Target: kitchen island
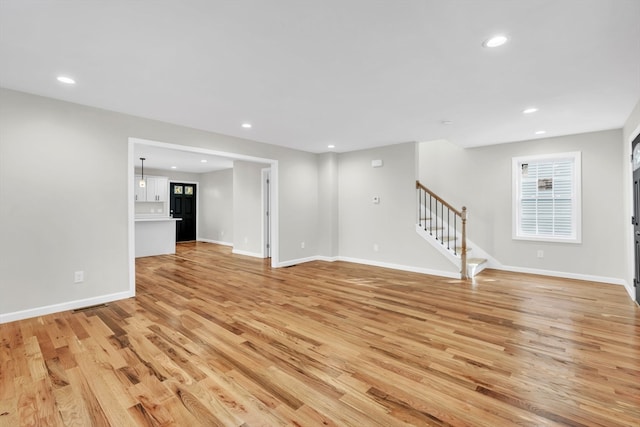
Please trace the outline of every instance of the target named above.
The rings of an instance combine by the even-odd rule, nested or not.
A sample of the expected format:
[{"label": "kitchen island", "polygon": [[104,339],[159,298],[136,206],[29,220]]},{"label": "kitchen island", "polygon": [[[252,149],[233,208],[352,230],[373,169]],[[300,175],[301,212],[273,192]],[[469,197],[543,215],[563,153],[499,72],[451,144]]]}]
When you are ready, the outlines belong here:
[{"label": "kitchen island", "polygon": [[137,217],[135,220],[135,258],[142,257],[167,254],[174,254],[176,245],[176,221],[180,221],[182,218],[160,217]]}]

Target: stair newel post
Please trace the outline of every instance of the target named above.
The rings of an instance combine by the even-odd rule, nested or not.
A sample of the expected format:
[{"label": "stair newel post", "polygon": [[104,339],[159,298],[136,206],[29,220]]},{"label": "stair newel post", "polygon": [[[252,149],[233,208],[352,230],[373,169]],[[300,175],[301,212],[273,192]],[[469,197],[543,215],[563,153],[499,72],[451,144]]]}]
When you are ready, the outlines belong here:
[{"label": "stair newel post", "polygon": [[461,259],[461,279],[466,280],[468,279],[467,270],[467,251],[466,230],[467,212],[467,208],[463,206],[461,214],[462,228],[461,235],[462,233]]}]

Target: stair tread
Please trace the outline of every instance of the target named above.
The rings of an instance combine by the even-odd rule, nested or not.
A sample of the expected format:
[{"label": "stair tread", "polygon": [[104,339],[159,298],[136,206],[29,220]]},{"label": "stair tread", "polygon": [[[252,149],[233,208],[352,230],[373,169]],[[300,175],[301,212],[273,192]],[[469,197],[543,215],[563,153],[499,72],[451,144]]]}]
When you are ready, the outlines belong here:
[{"label": "stair tread", "polygon": [[[434,232],[437,231],[441,231],[445,229],[442,227],[427,227],[425,231],[429,231],[430,230]],[[422,226],[421,223],[420,226]]]},{"label": "stair tread", "polygon": [[487,262],[487,259],[481,258],[471,258],[467,260],[467,265],[472,264],[479,265]]}]

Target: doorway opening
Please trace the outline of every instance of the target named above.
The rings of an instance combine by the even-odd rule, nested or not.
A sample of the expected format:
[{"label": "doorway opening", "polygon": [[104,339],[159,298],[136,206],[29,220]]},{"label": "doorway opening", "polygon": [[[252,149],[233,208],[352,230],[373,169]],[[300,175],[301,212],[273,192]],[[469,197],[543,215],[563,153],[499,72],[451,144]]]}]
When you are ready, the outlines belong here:
[{"label": "doorway opening", "polygon": [[[213,156],[232,161],[240,161],[263,164],[267,164],[270,172],[269,201],[270,208],[269,213],[269,246],[271,262],[271,266],[275,268],[280,266],[279,259],[278,197],[278,161],[274,159],[256,157],[235,153],[224,152],[197,147],[161,142],[130,137],[128,149],[128,233],[129,269],[129,280],[130,294],[135,296],[135,196],[134,192],[135,172],[134,168],[136,158],[134,154],[137,147],[142,146],[174,151],[179,158],[183,154],[202,154],[206,156]],[[196,199],[202,198],[202,188],[199,183],[193,190]],[[185,182],[176,177],[175,182],[185,184]],[[198,240],[196,235],[192,240]],[[169,167],[160,169],[168,169]]]},{"label": "doorway opening", "polygon": [[633,240],[634,244],[633,261],[633,271],[634,273],[633,284],[635,288],[635,299],[638,304],[640,304],[640,134],[638,134],[632,142],[633,177],[633,214],[632,218],[633,228]]},{"label": "doorway opening", "polygon": [[271,173],[270,168],[265,168],[261,170],[262,184],[262,192],[263,220],[262,224],[263,232],[263,243],[262,245],[264,258],[271,258]]}]

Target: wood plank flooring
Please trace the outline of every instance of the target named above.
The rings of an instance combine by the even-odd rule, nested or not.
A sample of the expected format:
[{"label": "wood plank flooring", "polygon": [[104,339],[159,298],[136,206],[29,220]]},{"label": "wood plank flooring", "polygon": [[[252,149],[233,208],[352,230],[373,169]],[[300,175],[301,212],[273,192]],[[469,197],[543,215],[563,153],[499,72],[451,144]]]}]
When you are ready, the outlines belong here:
[{"label": "wood plank flooring", "polygon": [[137,297],[82,311],[66,312],[0,325],[0,426],[394,426],[638,426],[640,418],[640,310],[619,286],[493,271],[481,272],[476,284],[347,263],[313,262],[274,271],[262,260],[232,255],[229,248],[205,243],[180,244],[176,255],[137,259]]}]

